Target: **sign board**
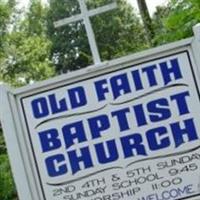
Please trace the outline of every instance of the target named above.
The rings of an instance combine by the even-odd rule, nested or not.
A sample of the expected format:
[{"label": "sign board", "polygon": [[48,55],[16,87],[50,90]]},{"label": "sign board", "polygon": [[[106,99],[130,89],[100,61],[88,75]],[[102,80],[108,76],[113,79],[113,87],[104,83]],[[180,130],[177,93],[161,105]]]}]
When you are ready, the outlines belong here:
[{"label": "sign board", "polygon": [[1,118],[19,196],[21,200],[131,200],[161,200],[200,199],[200,106],[199,69],[200,65],[199,52],[200,42],[198,32],[198,25],[195,29],[195,37],[133,55],[111,61],[100,68],[90,68],[66,75],[31,86],[14,90],[7,89],[3,87],[1,91],[2,100],[1,105]]}]

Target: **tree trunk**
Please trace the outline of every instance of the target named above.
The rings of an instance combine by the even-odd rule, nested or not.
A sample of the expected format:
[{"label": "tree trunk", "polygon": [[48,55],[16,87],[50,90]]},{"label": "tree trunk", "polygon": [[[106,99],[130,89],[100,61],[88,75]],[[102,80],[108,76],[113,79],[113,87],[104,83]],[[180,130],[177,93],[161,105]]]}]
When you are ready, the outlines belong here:
[{"label": "tree trunk", "polygon": [[152,27],[152,22],[149,12],[147,5],[145,0],[137,0],[138,5],[142,19],[146,33],[147,34],[147,38],[150,44],[152,44],[152,40],[154,36],[153,25]]}]

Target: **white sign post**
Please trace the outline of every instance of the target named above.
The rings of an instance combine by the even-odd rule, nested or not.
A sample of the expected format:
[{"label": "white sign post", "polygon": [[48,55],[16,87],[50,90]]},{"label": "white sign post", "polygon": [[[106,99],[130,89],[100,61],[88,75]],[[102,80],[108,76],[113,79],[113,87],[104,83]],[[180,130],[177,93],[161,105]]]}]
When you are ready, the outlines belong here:
[{"label": "white sign post", "polygon": [[0,115],[13,172],[20,200],[135,200],[181,200],[185,199],[194,200],[200,199],[200,77],[200,66],[200,25],[194,28],[194,37],[108,62],[105,67],[85,69],[29,86],[13,90],[1,86],[1,100]]}]

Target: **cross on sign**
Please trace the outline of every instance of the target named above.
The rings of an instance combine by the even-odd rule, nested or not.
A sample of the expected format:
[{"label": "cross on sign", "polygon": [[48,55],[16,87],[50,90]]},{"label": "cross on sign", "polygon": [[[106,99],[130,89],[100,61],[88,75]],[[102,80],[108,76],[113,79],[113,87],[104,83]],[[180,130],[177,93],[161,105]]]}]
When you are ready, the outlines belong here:
[{"label": "cross on sign", "polygon": [[78,0],[79,2],[81,12],[82,13],[75,16],[70,17],[68,18],[62,19],[54,23],[54,26],[57,28],[73,22],[77,22],[78,21],[83,20],[85,25],[87,35],[90,47],[92,53],[93,59],[95,65],[99,65],[101,62],[101,61],[98,49],[95,38],[94,31],[93,31],[90,19],[90,17],[103,13],[116,8],[117,7],[117,3],[115,2],[105,6],[100,7],[96,9],[90,10],[88,10],[86,5],[85,0]]}]

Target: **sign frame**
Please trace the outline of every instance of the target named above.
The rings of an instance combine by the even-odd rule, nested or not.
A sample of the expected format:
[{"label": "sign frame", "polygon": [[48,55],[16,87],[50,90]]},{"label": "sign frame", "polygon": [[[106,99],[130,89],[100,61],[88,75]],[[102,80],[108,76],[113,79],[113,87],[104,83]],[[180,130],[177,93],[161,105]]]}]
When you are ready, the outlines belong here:
[{"label": "sign frame", "polygon": [[[103,63],[101,67],[91,67],[54,78],[28,86],[17,89],[14,90],[5,86],[0,87],[0,99],[2,107],[0,109],[0,116],[7,147],[12,170],[18,193],[19,199],[22,200],[44,200],[43,195],[44,191],[39,186],[40,179],[34,175],[38,174],[32,164],[34,158],[30,158],[31,153],[26,139],[24,138],[26,128],[24,122],[21,121],[22,118],[20,110],[20,99],[23,97],[50,89],[58,87],[63,85],[63,83],[68,84],[82,80],[91,78],[91,77],[112,72],[121,69],[126,66],[131,65],[136,65],[142,62],[146,62],[168,56],[177,53],[177,52],[188,51],[191,56],[191,62],[195,67],[194,71],[197,81],[198,88],[200,88],[200,23],[194,27],[194,37],[186,39],[142,52],[127,56],[107,62]],[[200,200],[200,193],[197,197],[190,197],[191,200]]]}]

